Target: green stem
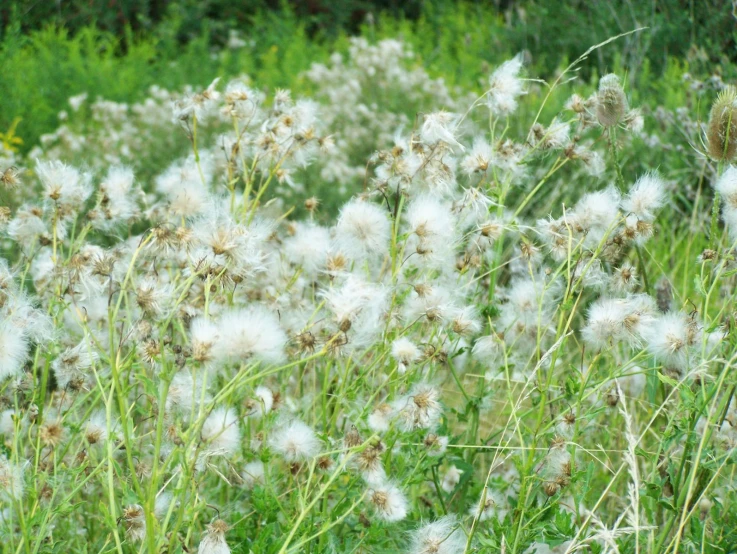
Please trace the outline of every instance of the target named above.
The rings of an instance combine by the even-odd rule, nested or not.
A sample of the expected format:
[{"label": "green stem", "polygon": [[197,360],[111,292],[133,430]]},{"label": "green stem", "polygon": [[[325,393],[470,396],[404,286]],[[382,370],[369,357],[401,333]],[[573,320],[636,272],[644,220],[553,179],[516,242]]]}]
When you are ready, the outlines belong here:
[{"label": "green stem", "polygon": [[618,157],[618,153],[616,143],[616,132],[615,127],[610,127],[608,130],[610,149],[615,166],[617,175],[617,180],[620,191],[624,193],[625,184],[620,164]]}]

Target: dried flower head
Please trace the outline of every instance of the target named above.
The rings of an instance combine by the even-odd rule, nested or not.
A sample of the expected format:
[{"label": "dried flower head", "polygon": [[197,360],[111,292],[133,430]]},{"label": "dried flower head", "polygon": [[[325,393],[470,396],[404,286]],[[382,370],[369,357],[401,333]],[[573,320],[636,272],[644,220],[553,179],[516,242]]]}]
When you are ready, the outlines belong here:
[{"label": "dried flower head", "polygon": [[198,549],[198,554],[230,554],[231,551],[225,539],[225,533],[230,529],[226,522],[220,519],[217,519],[207,526],[207,530],[200,543]]},{"label": "dried flower head", "polygon": [[720,92],[712,107],[707,127],[706,138],[708,153],[713,160],[728,162],[735,158],[737,151],[737,90],[730,85]]},{"label": "dried flower head", "polygon": [[596,98],[596,115],[599,122],[603,127],[614,127],[621,121],[628,109],[627,99],[618,77],[614,74],[608,74],[601,78],[599,85],[599,89]]}]

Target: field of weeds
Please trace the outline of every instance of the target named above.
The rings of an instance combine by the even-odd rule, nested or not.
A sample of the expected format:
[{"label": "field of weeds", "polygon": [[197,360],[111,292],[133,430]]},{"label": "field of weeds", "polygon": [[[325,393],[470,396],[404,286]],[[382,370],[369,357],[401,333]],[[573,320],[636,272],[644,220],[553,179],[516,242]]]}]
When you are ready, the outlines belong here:
[{"label": "field of weeds", "polygon": [[675,62],[660,76],[631,75],[624,64],[599,77],[591,68],[599,51],[615,51],[644,28],[581,47],[581,56],[545,80],[534,73],[534,54],[525,51],[484,69],[473,87],[428,71],[406,40],[357,37],[293,75],[302,93],[265,85],[246,75],[214,78],[208,86],[151,86],[139,100],[120,101],[81,92],[66,99],[56,129],[23,146],[12,128],[0,135],[0,533],[3,552],[265,553],[721,553],[737,551],[737,400],[736,395],[737,92],[721,74],[691,75]]}]

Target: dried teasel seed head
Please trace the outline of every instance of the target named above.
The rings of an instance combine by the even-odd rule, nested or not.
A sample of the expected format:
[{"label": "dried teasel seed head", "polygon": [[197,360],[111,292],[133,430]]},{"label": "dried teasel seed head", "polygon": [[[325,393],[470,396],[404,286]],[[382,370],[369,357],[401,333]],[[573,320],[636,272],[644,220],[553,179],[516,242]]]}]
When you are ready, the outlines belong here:
[{"label": "dried teasel seed head", "polygon": [[708,123],[706,137],[709,156],[716,161],[729,161],[735,158],[737,151],[737,89],[730,86],[720,92],[712,107]]},{"label": "dried teasel seed head", "polygon": [[614,127],[621,121],[628,109],[628,104],[625,94],[618,77],[614,74],[609,74],[601,78],[598,92],[596,98],[596,116],[599,123],[604,127]]}]

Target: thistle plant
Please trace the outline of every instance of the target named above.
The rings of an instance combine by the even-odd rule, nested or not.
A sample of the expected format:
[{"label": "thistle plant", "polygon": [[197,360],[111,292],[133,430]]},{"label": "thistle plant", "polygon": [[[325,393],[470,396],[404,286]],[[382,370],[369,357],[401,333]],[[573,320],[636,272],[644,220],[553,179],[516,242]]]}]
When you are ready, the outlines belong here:
[{"label": "thistle plant", "polygon": [[[405,80],[384,60],[404,56],[401,42],[372,44],[353,43],[354,62],[378,71],[404,95],[407,83],[422,84],[439,107],[417,114],[414,124],[370,105],[321,105],[323,99],[356,98],[356,89],[340,81],[343,59],[312,68],[310,79],[326,82],[314,101],[279,89],[268,96],[244,78],[175,96],[156,91],[133,111],[161,114],[164,97],[172,106],[140,144],[155,150],[160,131],[177,136],[191,151],[162,162],[150,179],[140,179],[122,149],[83,167],[64,163],[61,129],[28,159],[8,159],[2,174],[2,262],[0,266],[0,516],[0,536],[9,552],[71,551],[228,553],[391,552],[450,554],[477,552],[663,552],[728,551],[735,540],[729,519],[737,514],[733,481],[737,418],[733,317],[737,173],[731,162],[733,93],[719,94],[709,123],[685,134],[702,175],[714,180],[714,215],[696,201],[685,227],[675,200],[680,170],[649,167],[645,143],[658,136],[639,110],[631,108],[620,77],[607,74],[592,93],[573,94],[549,120],[519,55],[489,73],[484,93],[462,105],[420,71]],[[334,213],[313,194],[346,177],[332,202],[350,196]],[[381,130],[362,164],[354,164],[370,123]],[[87,101],[79,96],[69,102],[77,110]],[[132,123],[126,107],[118,123]],[[691,236],[687,248],[673,238]]]}]

